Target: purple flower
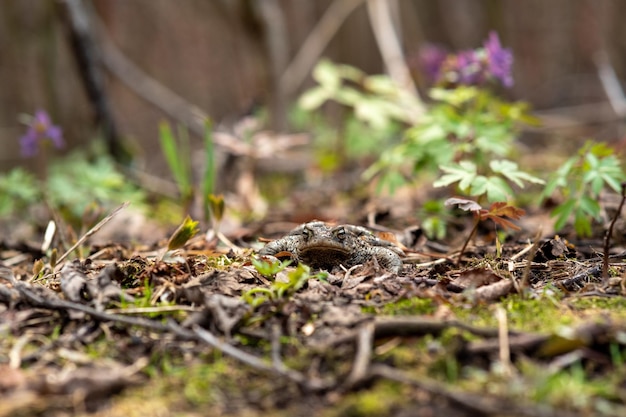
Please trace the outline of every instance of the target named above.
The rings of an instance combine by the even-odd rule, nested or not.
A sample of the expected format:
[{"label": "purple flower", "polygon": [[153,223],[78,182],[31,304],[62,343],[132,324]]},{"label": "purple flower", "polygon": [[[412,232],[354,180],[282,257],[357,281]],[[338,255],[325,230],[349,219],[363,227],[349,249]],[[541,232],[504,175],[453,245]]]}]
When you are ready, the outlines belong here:
[{"label": "purple flower", "polygon": [[64,142],[62,136],[62,131],[58,126],[52,125],[49,115],[43,110],[38,110],[29,124],[27,132],[20,139],[21,152],[24,157],[31,157],[36,155],[39,149],[40,143],[48,141],[52,142],[53,146],[59,149],[64,148]]},{"label": "purple flower", "polygon": [[441,68],[448,56],[448,52],[443,48],[433,44],[429,44],[420,49],[419,54],[419,62],[425,73],[431,80],[436,81],[440,76]]},{"label": "purple flower", "polygon": [[512,70],[513,56],[511,50],[507,48],[502,48],[497,33],[492,31],[482,48],[461,51],[456,54],[448,54],[441,48],[431,45],[424,47],[420,53],[420,59],[425,71],[438,85],[446,87],[454,87],[460,85],[476,85],[481,86],[494,79],[499,80],[504,86],[509,87],[513,86]]},{"label": "purple flower", "polygon": [[484,43],[484,47],[487,53],[487,59],[489,67],[489,71],[493,77],[500,79],[500,80],[504,86],[509,87],[513,86],[512,70],[513,56],[511,50],[508,48],[502,48],[500,42],[499,38],[496,31],[490,32],[488,40]]},{"label": "purple flower", "polygon": [[485,78],[484,61],[482,60],[479,52],[472,50],[460,51],[456,56],[456,68],[454,68],[458,78],[457,83],[468,85],[479,85],[483,83]]}]

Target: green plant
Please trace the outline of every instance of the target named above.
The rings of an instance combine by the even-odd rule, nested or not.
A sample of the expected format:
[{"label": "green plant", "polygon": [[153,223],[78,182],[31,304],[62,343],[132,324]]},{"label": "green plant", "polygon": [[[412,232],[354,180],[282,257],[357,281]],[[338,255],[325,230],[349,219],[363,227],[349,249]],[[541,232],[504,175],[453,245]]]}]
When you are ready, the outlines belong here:
[{"label": "green plant", "polygon": [[592,235],[592,220],[599,221],[601,217],[601,208],[598,201],[602,191],[608,188],[618,193],[621,193],[621,184],[626,178],[619,161],[611,148],[602,143],[587,142],[576,155],[567,160],[550,178],[541,195],[542,201],[551,196],[558,190],[564,201],[552,211],[551,216],[556,217],[555,230],[561,230],[573,216],[574,221],[573,225],[577,235],[583,237]]},{"label": "green plant", "polygon": [[421,227],[424,231],[427,237],[431,239],[443,239],[446,235],[446,227],[448,222],[449,212],[442,200],[433,199],[425,202],[419,210],[418,214],[422,219]]},{"label": "green plant", "polygon": [[474,201],[470,200],[455,198],[450,198],[444,203],[448,206],[456,206],[465,211],[469,211],[473,213],[475,218],[473,227],[470,233],[466,239],[460,252],[457,263],[461,261],[465,250],[468,244],[478,229],[480,222],[490,220],[505,229],[520,230],[518,226],[506,219],[507,217],[516,220],[525,214],[525,211],[514,206],[510,205],[505,202],[495,202],[487,209],[483,209],[479,204]]},{"label": "green plant", "polygon": [[17,213],[25,209],[36,202],[41,198],[41,192],[35,176],[23,169],[18,167],[0,176],[0,215],[5,216]]},{"label": "green plant", "polygon": [[283,270],[293,262],[290,260],[283,261],[275,260],[277,261],[251,258],[251,262],[257,271],[257,272],[267,278],[271,278]]},{"label": "green plant", "polygon": [[[419,177],[433,180],[436,187],[448,186],[457,183],[460,192],[492,202],[509,200],[514,195],[513,186],[523,188],[527,183],[544,184],[542,180],[520,169],[516,163],[507,159],[514,153],[516,135],[521,124],[537,124],[537,120],[528,113],[528,104],[521,102],[508,102],[497,97],[489,88],[496,81],[507,87],[513,86],[511,71],[513,59],[511,50],[502,47],[496,33],[492,32],[481,48],[461,52],[457,54],[437,53],[435,61],[429,63],[430,74],[437,84],[428,94],[434,103],[425,112],[419,98],[408,90],[399,88],[390,77],[382,75],[369,76],[350,66],[333,64],[325,60],[319,63],[312,74],[318,85],[305,93],[300,99],[300,107],[309,110],[318,109],[325,101],[332,100],[353,110],[354,118],[373,131],[381,131],[395,124],[404,127],[403,140],[396,145],[384,147],[377,160],[364,173],[363,178],[369,181],[377,178],[378,189],[395,190]],[[446,228],[444,211],[438,209],[436,215],[429,214],[427,223],[429,236],[443,237]]]},{"label": "green plant", "polygon": [[313,72],[313,77],[319,85],[307,91],[300,97],[299,106],[306,110],[313,110],[319,108],[325,101],[332,100],[353,109],[356,118],[366,123],[373,129],[384,129],[394,121],[401,121],[407,123],[413,123],[422,110],[421,104],[413,94],[398,86],[386,75],[368,75],[356,68],[346,65],[338,65],[324,59],[317,64]]},{"label": "green plant", "polygon": [[[527,113],[528,106],[524,103],[509,103],[499,99],[488,90],[472,86],[459,86],[451,90],[436,88],[430,91],[430,96],[435,102],[418,122],[408,128],[402,143],[383,152],[380,159],[365,172],[365,178],[373,178],[376,174],[380,174],[379,187],[393,190],[397,186],[406,184],[408,178],[415,178],[419,173],[436,177],[440,169],[444,172],[457,169],[461,164],[462,176],[472,175],[472,170],[484,172],[490,169],[495,171],[499,167],[490,167],[493,158],[501,158],[512,154],[514,150],[514,142],[519,123],[536,123],[534,119]],[[514,167],[519,176],[515,178],[504,178],[519,185],[519,179],[535,178]],[[503,163],[514,164],[505,159]],[[500,185],[498,189],[506,189]],[[522,178],[522,174],[528,177]]]},{"label": "green plant", "polygon": [[[191,157],[189,133],[184,127],[178,127],[178,136],[175,136],[168,122],[161,122],[159,129],[159,138],[162,151],[179,191],[182,205],[185,213],[189,212],[189,207],[193,201],[196,192],[191,165]],[[202,194],[203,212],[205,223],[209,220],[211,213],[215,213],[216,202],[220,197],[214,197],[216,176],[215,156],[211,121],[207,120],[204,129],[204,170],[199,188]],[[223,198],[220,208],[223,212]]]},{"label": "green plant", "polygon": [[174,135],[170,126],[167,122],[161,122],[159,126],[159,137],[161,148],[173,177],[179,190],[183,204],[187,208],[193,199],[194,192],[193,187],[192,171],[190,161],[189,135],[187,130],[183,127],[179,127],[178,132],[178,140]]},{"label": "green plant", "polygon": [[105,212],[124,202],[131,201],[134,207],[142,208],[145,204],[146,196],[145,192],[135,185],[129,182],[127,178],[117,170],[115,164],[111,158],[102,153],[97,153],[97,157],[90,158],[84,152],[76,151],[66,157],[56,160],[50,165],[47,179],[41,184],[41,188],[45,193],[45,198],[64,216],[65,220],[76,226],[80,225],[85,226],[85,214],[97,207],[97,211]]},{"label": "green plant", "polygon": [[[280,281],[275,279],[269,288],[254,288],[246,292],[242,296],[243,300],[255,308],[267,302],[278,303],[283,303],[290,299],[290,297],[303,287],[308,280],[313,278],[320,279],[324,279],[326,275],[322,273],[311,275],[309,267],[303,264],[299,264],[295,269],[286,274],[287,281]],[[259,272],[266,276],[271,276],[283,270],[287,266],[285,262],[275,261],[260,261],[254,264]],[[274,274],[268,274],[273,271]]]},{"label": "green plant", "polygon": [[490,202],[506,201],[515,194],[510,184],[512,183],[523,189],[525,182],[539,184],[544,184],[544,181],[525,172],[520,171],[517,164],[508,160],[496,160],[490,161],[488,165],[492,175],[483,175],[479,174],[477,165],[473,162],[465,160],[460,162],[441,166],[442,171],[446,173],[433,183],[433,187],[442,187],[457,183],[460,191],[471,196],[484,197]]}]

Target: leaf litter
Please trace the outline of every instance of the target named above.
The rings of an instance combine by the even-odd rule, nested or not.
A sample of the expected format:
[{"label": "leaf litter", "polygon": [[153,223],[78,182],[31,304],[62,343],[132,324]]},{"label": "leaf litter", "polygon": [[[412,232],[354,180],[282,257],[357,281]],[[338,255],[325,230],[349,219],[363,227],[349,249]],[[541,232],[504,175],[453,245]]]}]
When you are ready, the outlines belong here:
[{"label": "leaf litter", "polygon": [[[571,321],[537,330],[524,328],[524,320],[533,323],[532,315],[515,318],[516,308],[528,301],[556,309],[582,310],[577,301],[622,299],[626,293],[622,252],[612,256],[613,279],[602,280],[602,257],[594,253],[587,256],[560,236],[529,243],[503,245],[498,258],[494,247],[483,245],[468,248],[463,262],[457,262],[462,254],[424,252],[397,234],[385,238],[399,241],[407,255],[402,271],[398,275],[387,272],[374,262],[320,273],[294,264],[265,275],[253,262],[253,250],[215,247],[215,242],[201,238],[171,247],[167,257],[157,248],[134,248],[116,244],[93,246],[89,257],[71,260],[67,251],[55,265],[41,265],[39,273],[32,275],[32,254],[0,267],[0,331],[5,359],[0,360],[0,416],[96,413],[111,409],[118,395],[168,373],[159,357],[167,356],[192,368],[204,359],[213,366],[225,359],[232,372],[223,374],[224,389],[218,383],[212,390],[222,393],[209,402],[214,409],[229,414],[283,410],[288,415],[307,415],[313,411],[350,410],[350,397],[387,382],[410,394],[385,407],[385,414],[402,415],[401,410],[429,410],[452,415],[572,416],[593,414],[593,406],[529,401],[522,387],[507,393],[502,387],[514,382],[523,387],[523,367],[543,368],[549,377],[583,364],[589,378],[618,378],[603,404],[606,415],[620,415],[626,405],[625,372],[612,373],[626,351],[624,316],[612,316],[606,307],[592,320]],[[460,200],[454,203],[490,219],[503,215],[516,219],[521,214],[508,207],[499,206],[484,210]],[[438,362],[483,375],[473,387],[463,387],[469,376],[438,375]],[[254,378],[261,378],[265,386],[261,393],[254,387]],[[230,377],[238,378],[237,387],[225,387]],[[180,408],[182,412],[193,410],[191,399]],[[403,314],[401,304],[415,303]],[[210,352],[220,353],[223,359],[208,356]]]}]

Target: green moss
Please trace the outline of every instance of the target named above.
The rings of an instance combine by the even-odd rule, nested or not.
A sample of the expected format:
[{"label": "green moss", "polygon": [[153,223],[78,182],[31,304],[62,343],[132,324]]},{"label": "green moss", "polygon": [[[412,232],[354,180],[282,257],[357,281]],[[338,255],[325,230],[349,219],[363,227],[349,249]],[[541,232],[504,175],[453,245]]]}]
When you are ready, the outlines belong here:
[{"label": "green moss", "polygon": [[623,318],[626,318],[626,298],[622,297],[584,297],[580,298],[574,298],[569,301],[569,305],[578,310],[583,310],[586,312],[591,312],[599,314],[606,314]]},{"label": "green moss", "polygon": [[377,382],[371,389],[356,392],[348,395],[336,406],[331,410],[324,414],[324,417],[355,417],[378,416],[393,415],[393,410],[401,408],[406,402],[407,398],[398,384],[385,381]]},{"label": "green moss", "polygon": [[426,298],[413,297],[412,298],[403,299],[396,302],[387,304],[381,307],[377,307],[367,306],[362,309],[364,313],[384,315],[425,315],[434,313],[436,306],[432,299]]},{"label": "green moss", "polygon": [[[551,332],[561,326],[573,324],[576,320],[576,316],[566,305],[557,303],[550,298],[544,297],[536,299],[525,299],[517,295],[513,295],[503,300],[498,304],[506,310],[509,329],[532,332]],[[498,323],[495,314],[496,305],[452,305],[451,308],[459,320],[476,326],[491,327],[497,327]]]}]

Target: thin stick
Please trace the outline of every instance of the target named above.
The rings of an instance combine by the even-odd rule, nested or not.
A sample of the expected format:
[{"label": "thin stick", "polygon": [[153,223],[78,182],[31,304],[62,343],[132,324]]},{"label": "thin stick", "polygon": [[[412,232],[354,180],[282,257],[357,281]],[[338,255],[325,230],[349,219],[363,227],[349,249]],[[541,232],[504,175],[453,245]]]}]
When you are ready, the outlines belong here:
[{"label": "thin stick", "polygon": [[496,316],[498,323],[499,357],[501,365],[506,376],[512,376],[512,370],[510,354],[510,350],[507,315],[505,309],[498,305],[496,308]]},{"label": "thin stick", "polygon": [[417,100],[419,113],[422,114],[425,110],[417,89],[406,64],[399,38],[394,28],[394,24],[391,15],[390,6],[387,0],[367,0],[367,6],[368,14],[377,44],[390,77],[400,86],[410,92]]},{"label": "thin stick", "polygon": [[357,350],[351,371],[345,382],[344,389],[349,389],[360,383],[367,377],[372,356],[375,328],[373,320],[361,326],[358,332],[357,341]]},{"label": "thin stick", "polygon": [[125,202],[118,207],[112,212],[89,230],[69,249],[62,255],[58,259],[56,264],[58,268],[62,261],[87,239],[98,231],[116,215],[123,209],[129,205],[129,202]]},{"label": "thin stick", "polygon": [[621,187],[621,200],[616,213],[612,220],[604,238],[604,246],[603,263],[602,274],[603,284],[605,287],[608,283],[609,275],[608,276],[609,262],[609,254],[610,240],[612,236],[614,226],[618,218],[619,218],[626,199],[626,182],[622,182]]},{"label": "thin stick", "polygon": [[461,249],[456,262],[456,266],[460,265],[460,263],[464,254],[466,248],[473,237],[477,230],[479,225],[480,219],[477,215],[476,218],[473,228],[470,233],[468,237],[465,241]]},{"label": "thin stick", "polygon": [[610,62],[608,54],[606,50],[602,50],[593,57],[598,71],[598,75],[611,105],[615,113],[622,118],[626,117],[626,97],[613,67]]},{"label": "thin stick", "polygon": [[528,256],[526,259],[526,263],[520,283],[516,287],[519,293],[519,294],[523,295],[525,290],[530,287],[530,275],[532,264],[532,262],[536,255],[537,251],[539,247],[540,239],[542,232],[541,227],[536,234],[534,238],[534,242],[530,249]]},{"label": "thin stick", "polygon": [[282,91],[289,97],[300,87],[330,41],[335,35],[345,20],[364,0],[335,0],[329,6],[322,17],[308,36],[298,51],[295,57],[289,64],[283,74],[280,81]]},{"label": "thin stick", "polygon": [[304,376],[299,372],[289,369],[281,367],[276,367],[259,358],[220,340],[208,331],[195,324],[192,331],[203,341],[225,354],[234,358],[239,361],[257,369],[279,375],[288,378],[288,379],[301,385],[306,382]]}]

